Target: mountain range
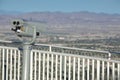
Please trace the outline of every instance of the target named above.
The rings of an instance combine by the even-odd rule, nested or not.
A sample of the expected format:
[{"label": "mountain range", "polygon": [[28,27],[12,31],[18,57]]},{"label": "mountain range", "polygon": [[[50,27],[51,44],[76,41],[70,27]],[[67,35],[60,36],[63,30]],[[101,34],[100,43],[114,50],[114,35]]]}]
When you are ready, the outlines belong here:
[{"label": "mountain range", "polygon": [[58,33],[75,34],[102,34],[100,33],[109,34],[120,34],[120,15],[118,14],[111,14],[99,13],[85,12],[87,11],[79,12],[71,12],[67,13],[63,12],[35,12],[23,13],[19,13],[19,12],[15,14],[13,14],[14,12],[12,13],[11,11],[10,13],[8,12],[0,11],[0,29],[3,30],[1,29],[6,29],[6,30],[11,27],[10,21],[16,19],[16,18],[19,19],[23,19],[27,21],[32,22],[43,23],[47,25],[45,32]]}]

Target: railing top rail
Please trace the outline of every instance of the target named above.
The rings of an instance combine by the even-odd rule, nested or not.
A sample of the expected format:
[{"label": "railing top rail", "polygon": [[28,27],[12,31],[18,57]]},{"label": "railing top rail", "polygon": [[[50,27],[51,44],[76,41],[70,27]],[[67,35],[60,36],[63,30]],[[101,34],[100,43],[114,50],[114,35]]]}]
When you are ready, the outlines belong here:
[{"label": "railing top rail", "polygon": [[[52,52],[53,54],[53,52],[58,53],[64,53],[68,55],[69,55],[69,52],[69,51],[68,52],[67,54],[67,51],[65,51],[63,50],[69,50],[71,51],[72,50],[73,50],[73,54],[71,52],[70,54],[75,55],[77,55],[78,57],[78,55],[82,56],[87,55],[89,57],[90,55],[93,59],[93,57],[96,58],[94,57],[98,58],[102,58],[103,59],[104,58],[108,60],[108,59],[119,60],[119,55],[114,54],[116,55],[113,54],[115,53],[112,54],[108,51],[106,51],[94,50],[88,49],[74,48],[69,47],[65,47],[53,45],[47,44],[37,44],[33,45],[33,47],[35,46],[37,47],[33,48],[33,51],[35,48],[35,50],[44,51]],[[9,49],[13,49],[17,50],[21,49],[21,45],[20,47],[13,46],[15,47],[7,46],[0,46],[0,48]],[[74,53],[74,51],[83,51],[83,54],[79,53],[81,54],[77,53]],[[47,49],[50,49],[48,50],[44,49],[46,50],[43,49],[39,49],[39,47],[44,47],[42,48],[47,47]],[[94,54],[91,54],[89,55],[89,52],[94,52],[92,53]],[[54,52],[54,48],[58,50],[58,51],[55,51]],[[59,51],[60,48],[61,51],[62,50],[65,52],[63,52]],[[88,52],[87,54],[85,53],[84,55],[84,51],[87,52]],[[7,42],[10,43],[14,43],[12,42]],[[50,50],[51,48],[53,50]],[[96,53],[97,51],[98,55]],[[38,50],[37,48],[38,46]],[[94,53],[95,52],[95,55]]]},{"label": "railing top rail", "polygon": [[1,46],[0,47],[1,48],[12,49],[14,49],[18,50],[18,48],[14,47],[9,47],[3,46],[5,47]]},{"label": "railing top rail", "polygon": [[[111,52],[107,51],[97,50],[87,49],[77,48],[69,47],[59,46],[48,44],[34,44],[37,46],[44,46],[53,47],[65,49],[77,50],[84,51],[97,52],[103,53],[107,53],[107,54]],[[0,42],[7,43],[15,43],[11,41],[6,41],[0,40]]]},{"label": "railing top rail", "polygon": [[10,41],[0,40],[1,43],[12,43],[12,41]]},{"label": "railing top rail", "polygon": [[80,55],[67,54],[67,53],[62,54],[58,52],[52,52],[52,53],[48,51],[42,51],[36,50],[32,50],[32,51],[37,53],[38,51],[38,53],[51,54],[59,55],[68,56],[69,57],[70,56],[75,57],[88,59],[95,60],[103,61],[110,62],[119,63],[120,65],[120,61],[113,60],[109,59],[111,60],[102,58],[88,56]]},{"label": "railing top rail", "polygon": [[40,46],[44,46],[55,47],[65,49],[77,50],[84,51],[94,52],[107,53],[107,54],[111,52],[107,51],[98,50],[86,49],[78,48],[68,47],[58,46],[46,44],[34,44]]}]

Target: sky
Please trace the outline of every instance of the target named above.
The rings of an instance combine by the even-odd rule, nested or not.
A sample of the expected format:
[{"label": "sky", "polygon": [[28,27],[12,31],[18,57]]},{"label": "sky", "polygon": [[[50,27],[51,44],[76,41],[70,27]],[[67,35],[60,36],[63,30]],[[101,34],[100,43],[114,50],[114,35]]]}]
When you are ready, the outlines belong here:
[{"label": "sky", "polygon": [[64,12],[75,12],[86,11],[100,13],[104,13],[115,14],[117,14],[115,13],[120,14],[120,0],[0,0],[0,10],[9,11],[27,12],[46,12],[44,11],[53,12],[57,12],[55,11]]}]

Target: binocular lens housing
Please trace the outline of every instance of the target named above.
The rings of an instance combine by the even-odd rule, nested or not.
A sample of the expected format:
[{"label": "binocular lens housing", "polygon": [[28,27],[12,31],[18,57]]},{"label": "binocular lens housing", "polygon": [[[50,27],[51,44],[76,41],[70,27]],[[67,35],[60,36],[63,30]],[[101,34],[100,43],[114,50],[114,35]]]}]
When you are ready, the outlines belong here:
[{"label": "binocular lens housing", "polygon": [[10,29],[15,32],[17,36],[22,37],[29,37],[33,38],[40,35],[40,33],[38,32],[36,32],[36,27],[34,26],[32,26],[27,23],[26,23],[22,20],[14,20],[13,22],[12,20],[12,25],[15,27]]},{"label": "binocular lens housing", "polygon": [[21,23],[18,21],[13,21],[13,25],[19,25]]}]

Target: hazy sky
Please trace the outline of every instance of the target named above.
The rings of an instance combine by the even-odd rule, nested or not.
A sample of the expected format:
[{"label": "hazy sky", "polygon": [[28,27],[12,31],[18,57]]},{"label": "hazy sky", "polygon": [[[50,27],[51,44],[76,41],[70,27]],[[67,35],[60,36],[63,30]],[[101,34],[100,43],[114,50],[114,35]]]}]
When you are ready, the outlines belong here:
[{"label": "hazy sky", "polygon": [[120,14],[120,0],[0,0],[0,10],[13,11],[26,12],[30,12],[37,11],[35,12],[41,11],[39,12],[45,11],[49,11],[53,12],[55,11],[70,12],[88,11],[92,12],[96,12],[101,13],[101,12],[108,13],[112,13],[112,14],[116,13]]}]

